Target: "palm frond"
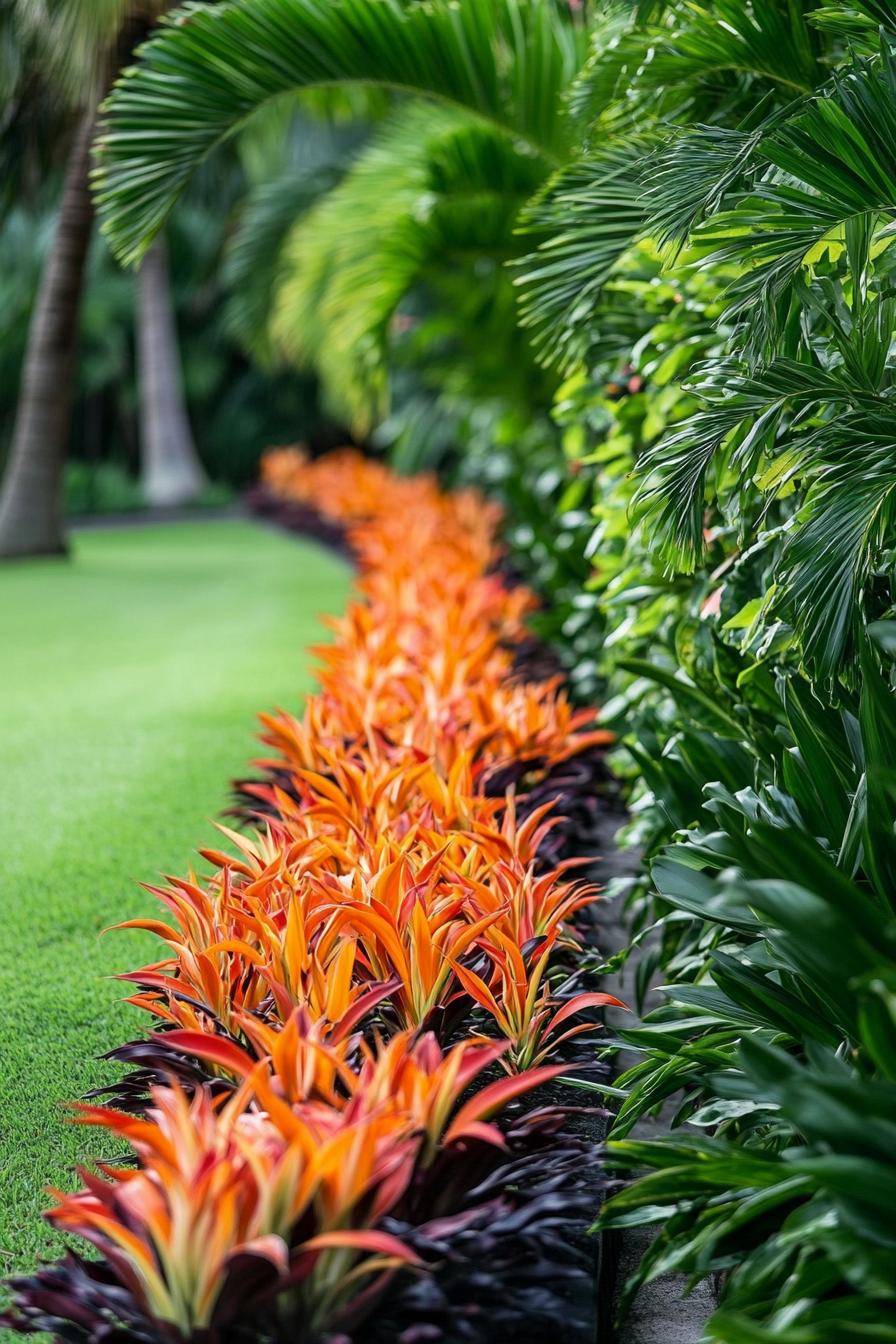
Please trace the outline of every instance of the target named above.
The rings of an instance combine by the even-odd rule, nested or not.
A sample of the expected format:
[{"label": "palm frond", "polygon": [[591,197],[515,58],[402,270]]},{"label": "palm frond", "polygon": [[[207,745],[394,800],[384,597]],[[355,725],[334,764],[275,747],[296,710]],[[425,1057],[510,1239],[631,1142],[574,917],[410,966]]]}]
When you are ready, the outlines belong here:
[{"label": "palm frond", "polygon": [[867,265],[871,249],[880,240],[875,225],[896,218],[896,69],[890,46],[885,43],[879,60],[857,59],[847,73],[837,79],[831,95],[815,99],[765,134],[755,150],[754,183],[738,203],[710,218],[694,232],[694,240],[708,266],[736,262],[745,269],[731,293],[735,310],[748,311],[757,303],[769,307],[788,294],[797,278],[829,251],[843,252],[847,229],[858,220],[865,243],[862,256],[848,256],[850,270]]},{"label": "palm frond", "polygon": [[513,227],[518,211],[545,173],[540,159],[521,150],[487,125],[450,109],[413,103],[400,108],[356,160],[346,178],[294,230],[284,254],[285,277],[274,308],[273,333],[279,348],[292,360],[315,365],[331,392],[359,429],[369,427],[371,416],[385,411],[388,329],[397,307],[432,264],[443,268],[461,259],[503,258],[514,249]]},{"label": "palm frond", "polygon": [[264,365],[275,361],[275,352],[270,337],[270,317],[276,291],[285,277],[284,246],[297,221],[340,181],[365,139],[366,131],[311,120],[303,107],[297,111],[295,99],[288,99],[284,105],[272,104],[239,137],[237,149],[246,174],[254,184],[242,206],[236,228],[225,253],[222,279],[228,292],[225,323],[234,336]]},{"label": "palm frond", "polygon": [[286,90],[326,85],[371,84],[440,101],[469,111],[521,141],[549,161],[563,157],[572,130],[559,98],[580,64],[582,39],[576,26],[555,7],[528,0],[433,0],[425,6],[406,6],[395,0],[337,0],[322,7],[317,0],[253,0],[251,6],[227,0],[218,6],[191,4],[173,16],[141,51],[139,64],[126,73],[109,102],[107,123],[98,141],[97,191],[112,249],[124,261],[137,262],[202,159],[261,105]]},{"label": "palm frond", "polygon": [[516,264],[516,281],[520,291],[520,315],[543,361],[567,370],[582,360],[593,337],[594,316],[600,293],[618,260],[640,235],[646,219],[640,171],[650,144],[643,138],[609,147],[593,157],[575,162],[555,175],[521,217],[520,230],[527,236],[542,237],[535,251]]},{"label": "palm frond", "polygon": [[623,125],[636,128],[647,118],[693,121],[705,92],[710,94],[709,105],[718,115],[719,103],[748,109],[764,94],[788,100],[809,94],[825,76],[819,37],[811,22],[812,0],[716,0],[710,6],[680,0],[666,5],[608,11],[605,34],[598,26],[598,43],[572,90],[571,109],[578,119],[586,122],[609,116],[618,133]]},{"label": "palm frond", "polygon": [[677,11],[685,17],[666,48],[660,50],[650,76],[662,83],[684,79],[707,78],[715,82],[735,73],[783,90],[788,97],[812,92],[824,75],[813,38],[813,30],[807,19],[815,7],[813,0],[715,0],[711,6],[681,5]]},{"label": "palm frond", "polygon": [[645,185],[645,206],[650,218],[650,229],[660,243],[682,248],[696,225],[706,216],[718,213],[730,190],[748,173],[759,151],[764,127],[752,129],[743,124],[736,128],[701,125],[674,133],[653,158]]},{"label": "palm frond", "polygon": [[620,93],[630,94],[635,76],[650,52],[651,46],[662,30],[647,21],[652,15],[642,14],[623,3],[608,4],[591,28],[589,56],[570,89],[568,99],[571,114],[578,123],[586,127],[594,123],[611,108]]},{"label": "palm frond", "polygon": [[867,610],[867,589],[886,546],[891,543],[896,516],[896,441],[892,407],[882,412],[853,414],[828,426],[817,438],[814,446],[823,463],[781,559],[776,608],[786,615],[800,636],[805,663],[820,681],[833,681],[848,654],[856,654],[864,623],[881,613]]},{"label": "palm frond", "polygon": [[259,186],[247,198],[236,230],[229,244],[224,263],[223,280],[229,294],[225,315],[226,327],[264,365],[275,360],[268,326],[275,293],[286,274],[283,256],[284,244],[299,219],[338,182],[341,170],[334,164],[300,177],[291,172]]},{"label": "palm frond", "polygon": [[814,362],[801,363],[782,358],[758,370],[745,373],[733,360],[711,368],[691,389],[704,400],[705,408],[663,439],[644,457],[638,468],[642,478],[633,502],[633,516],[645,525],[664,559],[681,570],[692,571],[702,557],[704,520],[708,475],[714,467],[717,479],[727,471],[734,475],[733,491],[744,490],[756,473],[763,455],[775,454],[775,465],[767,471],[766,487],[775,492],[788,484],[817,450],[813,433],[791,434],[779,445],[776,438],[786,416],[789,426],[806,420],[823,407],[827,414],[873,409],[882,403],[876,392],[837,369],[826,369]]},{"label": "palm frond", "polygon": [[850,0],[850,3],[835,3],[823,4],[811,15],[813,24],[820,28],[829,30],[853,39],[869,36],[875,41],[880,29],[896,31],[896,15],[889,0]]},{"label": "palm frond", "polygon": [[312,174],[327,164],[343,161],[364,142],[372,125],[389,112],[389,106],[377,106],[377,100],[372,94],[369,99],[360,91],[357,99],[339,97],[341,91],[327,88],[289,93],[266,104],[250,117],[234,140],[235,153],[247,181],[254,188],[290,172],[296,177]]}]

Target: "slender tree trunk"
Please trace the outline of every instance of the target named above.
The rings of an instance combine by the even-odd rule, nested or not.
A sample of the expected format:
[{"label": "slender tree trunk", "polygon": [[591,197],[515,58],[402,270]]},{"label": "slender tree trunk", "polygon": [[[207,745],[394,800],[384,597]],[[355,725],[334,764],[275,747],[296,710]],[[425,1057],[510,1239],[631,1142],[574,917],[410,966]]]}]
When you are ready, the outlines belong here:
[{"label": "slender tree trunk", "polygon": [[139,271],[137,330],[140,396],[141,483],[145,501],[152,506],[176,506],[196,500],[207,480],[194,445],[184,398],[178,341],[170,285],[167,251],[164,238],[161,234],[144,258]]},{"label": "slender tree trunk", "polygon": [[69,157],[59,215],[51,251],[46,262],[30,324],[15,425],[0,500],[0,557],[63,553],[66,549],[63,524],[62,487],[71,409],[76,341],[83,277],[93,222],[93,210],[89,188],[90,149],[96,120],[92,112],[82,119]]}]

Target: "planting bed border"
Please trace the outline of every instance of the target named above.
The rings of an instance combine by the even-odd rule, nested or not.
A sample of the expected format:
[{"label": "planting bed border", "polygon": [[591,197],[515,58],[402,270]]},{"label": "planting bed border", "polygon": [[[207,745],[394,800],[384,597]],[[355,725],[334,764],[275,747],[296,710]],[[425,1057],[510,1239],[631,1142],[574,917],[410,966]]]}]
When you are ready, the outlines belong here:
[{"label": "planting bed border", "polygon": [[[612,1234],[592,1230],[588,1224],[582,1224],[582,1241],[593,1261],[592,1299],[588,1307],[589,1329],[569,1332],[564,1321],[557,1321],[556,1344],[618,1344],[626,1344],[626,1334],[618,1335],[613,1318],[619,1289],[620,1243]],[[617,849],[612,839],[626,817],[608,773],[604,773],[601,801],[605,806],[593,810],[578,831],[566,833],[569,856],[590,860],[586,875],[602,886],[631,871],[631,860]],[[285,500],[259,483],[244,494],[244,502],[250,513],[286,532],[317,541],[354,562],[354,555],[344,529],[324,518],[312,508]],[[580,1134],[598,1149],[606,1142],[610,1118],[601,1107],[581,1107],[579,1113],[570,1116],[568,1129]],[[555,653],[533,636],[524,648],[527,663],[544,675],[557,674],[561,669]],[[593,909],[592,940],[596,946],[610,933],[615,941],[603,950],[617,951],[622,929],[613,921],[606,919],[606,904],[599,900]],[[544,1094],[556,1105],[569,1107],[577,1094],[560,1082],[541,1089],[537,1104],[544,1104]],[[594,1216],[596,1220],[606,1193],[603,1183],[595,1187]],[[504,571],[507,579],[519,581],[513,571]]]},{"label": "planting bed border", "polygon": [[[457,1339],[469,1340],[474,1344],[486,1344],[490,1341],[498,1339],[496,1328],[501,1320],[510,1320],[509,1316],[501,1317],[501,1302],[487,1302],[481,1297],[477,1299],[477,1263],[482,1263],[489,1253],[490,1223],[481,1224],[485,1208],[491,1208],[488,1199],[498,1197],[495,1217],[498,1223],[506,1222],[505,1235],[510,1235],[510,1241],[497,1242],[498,1257],[497,1264],[500,1268],[500,1284],[504,1284],[504,1278],[508,1279],[508,1290],[520,1293],[520,1300],[524,1302],[531,1296],[533,1308],[539,1304],[541,1321],[550,1320],[552,1329],[556,1324],[555,1338],[563,1344],[591,1344],[598,1336],[598,1323],[600,1315],[598,1292],[603,1273],[600,1258],[599,1238],[590,1233],[590,1223],[598,1211],[600,1195],[603,1187],[598,1160],[598,1146],[606,1135],[602,1113],[593,1107],[575,1106],[577,1095],[558,1083],[552,1084],[548,1102],[553,1108],[552,1114],[563,1113],[563,1132],[568,1137],[564,1141],[552,1141],[553,1134],[557,1133],[557,1120],[543,1118],[546,1088],[543,1084],[534,1102],[531,1094],[506,1106],[505,1112],[510,1128],[505,1130],[508,1135],[528,1133],[521,1147],[513,1137],[508,1159],[502,1160],[502,1165],[474,1165],[472,1173],[474,1186],[482,1178],[476,1176],[476,1171],[487,1172],[492,1171],[494,1175],[485,1177],[485,1183],[478,1185],[477,1190],[462,1186],[461,1203],[457,1204],[457,1209],[475,1211],[480,1223],[471,1223],[465,1214],[458,1213],[450,1216],[446,1222],[455,1228],[447,1240],[435,1230],[437,1223],[429,1222],[422,1224],[415,1236],[415,1224],[395,1223],[394,1219],[380,1217],[373,1226],[381,1228],[386,1235],[358,1232],[362,1236],[367,1235],[370,1242],[378,1235],[381,1242],[386,1242],[389,1234],[396,1234],[406,1245],[422,1251],[427,1246],[430,1251],[430,1260],[435,1254],[435,1261],[439,1266],[438,1273],[432,1278],[417,1279],[409,1291],[403,1288],[397,1295],[391,1289],[383,1299],[383,1314],[378,1306],[367,1323],[352,1335],[352,1339],[371,1344],[388,1339],[408,1344],[423,1344],[427,1340],[439,1339],[454,1342],[454,1332],[457,1328]],[[518,815],[523,817],[536,812],[531,825],[537,825],[537,816],[544,816],[559,790],[563,789],[563,811],[565,820],[550,831],[535,831],[535,841],[538,845],[536,863],[544,862],[544,872],[563,872],[555,869],[558,861],[572,859],[596,859],[594,843],[595,829],[594,825],[599,806],[596,800],[600,784],[606,793],[609,778],[598,745],[600,734],[591,734],[590,738],[583,737],[581,746],[572,751],[568,746],[556,751],[556,755],[549,754],[539,758],[547,763],[547,771],[535,789],[527,788],[524,793],[525,810]],[[20,1309],[27,1305],[28,1314],[12,1314],[2,1322],[22,1331],[26,1329],[51,1329],[69,1338],[70,1332],[58,1330],[65,1320],[77,1321],[81,1329],[77,1311],[71,1316],[55,1312],[53,1303],[64,1300],[69,1293],[69,1301],[81,1301],[83,1305],[83,1316],[93,1317],[87,1337],[94,1340],[104,1337],[102,1325],[98,1326],[98,1322],[106,1319],[104,1302],[116,1301],[121,1289],[113,1288],[114,1279],[106,1278],[102,1264],[94,1268],[87,1263],[74,1260],[41,1271],[32,1278],[17,1282]],[[173,1069],[178,1077],[184,1078],[188,1086],[196,1086],[189,1078],[189,1065],[186,1072],[182,1070],[176,1054],[182,1048],[190,1054],[195,1050],[199,1059],[207,1058],[224,1064],[224,1055],[236,1048],[230,1044],[211,1047],[192,1043],[201,1040],[214,1042],[215,1036],[198,1036],[195,1030],[186,1032],[182,1030],[174,1034],[183,1037],[183,1041],[165,1038],[164,1032],[154,1038],[154,1044],[146,1044],[145,1049],[139,1042],[112,1052],[110,1057],[137,1064],[137,1073],[133,1074],[120,1085],[107,1090],[120,1107],[140,1113],[145,1103],[140,1100],[154,1068],[158,1077]],[[334,526],[312,509],[292,504],[283,505],[282,500],[274,499],[262,491],[256,491],[250,504],[253,509],[291,531],[315,538],[351,555],[351,545],[340,526]],[[514,665],[521,674],[519,679],[525,683],[543,683],[549,695],[553,694],[551,687],[554,681],[561,681],[560,676],[553,680],[552,673],[555,669],[548,651],[534,641],[529,639],[514,647]],[[462,1270],[454,1271],[457,1288],[462,1292],[466,1289],[462,1316],[454,1317],[455,1300],[451,1293],[451,1248],[454,1244],[450,1238],[459,1234],[463,1238],[466,1226],[473,1227],[476,1252],[471,1258],[468,1250],[466,1259],[461,1259]],[[512,764],[512,757],[508,757],[508,765],[501,765],[485,793],[494,798],[502,798],[506,788],[523,775],[523,771],[532,768],[524,763],[529,757],[520,757],[519,771]],[[134,1334],[116,1330],[117,1339],[148,1339],[153,1328],[148,1318],[139,1313],[134,1318]],[[515,1235],[530,1256],[537,1247],[535,1265],[516,1265],[513,1260],[506,1258],[508,1246],[512,1246]],[[569,742],[575,741],[574,732],[582,731],[576,724],[576,719],[572,718],[566,727],[567,719],[560,719],[551,731],[568,735],[552,741]],[[606,1001],[606,995],[583,995],[584,1003],[577,1009],[583,1015],[584,1024],[590,1019],[595,1028],[599,1023],[590,1004],[592,1000]],[[528,1313],[516,1307],[517,1315],[514,1319],[513,1335],[522,1342],[531,1339],[534,1344],[537,1336],[516,1324],[519,1320],[527,1320]],[[426,1297],[427,1292],[437,1294],[442,1292],[441,1305],[434,1309],[439,1322],[438,1327],[431,1328],[424,1324],[430,1311],[430,1303]],[[583,914],[591,918],[591,925],[577,921],[584,937],[589,938],[598,928],[595,917],[596,902],[584,907]],[[542,933],[537,940],[523,945],[523,958],[534,957],[545,937]],[[139,972],[128,977],[139,985],[153,985],[153,979],[161,983],[159,976],[151,966],[144,971],[154,970],[148,980],[141,980]],[[534,927],[551,930],[551,939],[545,946],[545,958],[556,934],[556,925],[545,923]],[[450,960],[467,991],[467,973],[460,964]],[[555,1313],[563,1301],[568,1305],[568,1318],[555,1318]],[[561,1021],[572,1011],[571,1006],[564,1004],[564,1013],[558,1013]],[[578,1237],[571,1230],[579,1216],[582,1220],[579,1225],[580,1230]],[[255,803],[255,809],[245,809],[258,814],[257,801],[249,789],[249,799]],[[567,982],[566,994],[574,993],[574,979]],[[265,1110],[274,1105],[273,1094],[269,1092],[261,1095],[270,1095],[270,1102],[265,1102]],[[105,1121],[111,1129],[124,1133],[129,1131]],[[517,1195],[508,1202],[506,1192],[516,1188]],[[226,1067],[232,1076],[232,1056],[227,1056]],[[551,1313],[545,1318],[545,1305],[551,1301]],[[574,1066],[574,1059],[567,1055],[570,1071]],[[510,1230],[514,1224],[526,1230],[516,1232]],[[489,915],[489,921],[493,923],[498,916],[497,912]],[[163,1311],[156,1321],[164,1321],[168,1314]],[[259,1332],[266,1328],[260,1317],[258,1323]],[[219,1338],[213,1331],[210,1336],[210,1344]],[[575,1067],[582,1067],[582,1055],[575,1062]],[[575,970],[574,962],[567,962],[567,969]],[[379,999],[383,999],[383,987],[376,992]],[[516,990],[511,987],[504,992],[519,993],[519,985]],[[512,1036],[512,1040],[528,1040],[523,1036]],[[445,1333],[445,1318],[449,1321],[449,1333]],[[513,821],[510,821],[510,836],[514,836]],[[492,1266],[492,1291],[496,1281]],[[525,934],[515,933],[513,938],[524,938]],[[474,985],[472,993],[477,996],[481,994]],[[170,1094],[173,1103],[177,1095],[176,1091]],[[501,1086],[501,1093],[506,1096],[506,1086]],[[149,1067],[144,1067],[150,1058],[154,1061]],[[337,1336],[332,1336],[332,1344],[337,1344]],[[577,1030],[588,1031],[587,1024]],[[517,1062],[517,1067],[526,1068],[525,1064]],[[483,816],[493,816],[487,809]],[[510,1031],[510,1027],[501,1027],[502,1031]],[[314,778],[322,780],[322,775],[313,775]],[[169,1007],[173,1007],[173,1000],[168,999]],[[514,1185],[508,1185],[508,1179],[513,1179]],[[74,1209],[80,1196],[75,1196]],[[257,1077],[258,1071],[255,1067],[253,1078]],[[519,960],[520,952],[512,954]],[[196,1102],[200,1101],[201,1093],[196,1096]],[[276,772],[273,781],[279,783]],[[425,1288],[427,1284],[435,1285],[430,1289]],[[473,1199],[477,1200],[476,1207],[471,1203]],[[476,919],[481,918],[481,907]],[[528,707],[528,698],[522,701]],[[339,1335],[339,1344],[345,1338]],[[520,906],[521,912],[529,907]],[[481,1192],[485,1191],[486,1204]],[[567,1317],[567,1312],[563,1309],[563,1317]],[[499,1258],[504,1249],[504,1259]],[[533,868],[529,867],[527,871],[531,874]],[[571,918],[568,912],[563,918]],[[380,918],[372,914],[368,918]],[[230,945],[222,942],[222,948]],[[444,1241],[446,1249],[440,1249]],[[225,936],[216,934],[216,939]],[[423,1302],[418,1299],[423,1293]],[[522,841],[525,845],[533,841]],[[570,906],[570,910],[575,910],[576,906]],[[469,1157],[465,1157],[465,1161],[469,1164]],[[485,599],[492,602],[492,596]],[[523,919],[523,913],[516,916]],[[593,1070],[590,1077],[596,1077]],[[63,1196],[63,1202],[70,1196]],[[528,891],[528,886],[520,889]],[[557,905],[557,910],[565,908]],[[254,1039],[254,1029],[250,1039]],[[516,1094],[521,1090],[516,1086]],[[420,1241],[420,1233],[425,1241]],[[247,1336],[239,1335],[239,1340]],[[497,630],[498,626],[494,625],[492,629]],[[583,723],[579,716],[578,724]],[[536,956],[541,956],[540,949]],[[234,1002],[239,1006],[239,999]],[[309,1248],[314,1243],[308,1242]],[[560,899],[559,891],[556,899]],[[513,1176],[505,1175],[512,1172]]]},{"label": "planting bed border", "polygon": [[[618,1328],[614,1318],[635,1234],[595,1231],[583,1227],[594,1263],[594,1296],[591,1303],[591,1332],[567,1333],[563,1321],[557,1321],[557,1344],[690,1344],[697,1339],[700,1324],[708,1313],[698,1292],[687,1303],[669,1301],[684,1288],[684,1278],[674,1278],[673,1286],[662,1286],[657,1295],[664,1306],[664,1334],[657,1333],[658,1321],[652,1321],[645,1334],[634,1319]],[[625,821],[626,813],[606,774],[599,804],[580,830],[570,837],[570,853],[591,861],[585,874],[604,888],[613,880],[632,875],[638,864],[631,852],[623,853],[615,843],[615,834]],[[282,499],[263,485],[256,485],[242,496],[249,512],[285,532],[314,540],[353,561],[353,552],[343,528],[331,523],[311,508]],[[608,953],[618,952],[627,941],[625,931],[613,916],[613,910],[601,900],[595,906],[592,939]],[[598,1148],[606,1142],[610,1116],[597,1109],[583,1109],[581,1114],[571,1118],[570,1126]],[[533,636],[525,651],[542,676],[561,671],[554,652]],[[570,1089],[561,1083],[546,1088],[556,1105],[570,1105]],[[626,977],[621,975],[606,981],[611,991],[625,997]],[[601,1183],[595,1191],[594,1217],[598,1216],[606,1191]],[[648,1315],[654,1292],[649,1284],[644,1290]],[[505,571],[505,578],[518,579],[511,571]]]},{"label": "planting bed border", "polygon": [[[687,1277],[670,1273],[643,1286],[632,1309],[620,1326],[615,1321],[623,1284],[651,1243],[653,1232],[638,1227],[627,1231],[590,1233],[595,1267],[594,1307],[591,1340],[601,1344],[697,1344],[704,1323],[717,1304],[711,1283],[704,1281],[687,1294]],[[618,850],[614,837],[626,817],[618,799],[607,792],[604,807],[591,818],[589,828],[578,833],[578,855],[594,860],[587,874],[605,888],[613,879],[633,876],[638,867],[638,855]],[[285,530],[308,536],[352,558],[344,532],[303,506],[287,503],[259,485],[245,496],[248,509]],[[596,907],[595,938],[607,953],[616,953],[629,943],[626,932],[609,903],[599,902]],[[609,990],[629,1002],[634,992],[635,973],[641,953],[637,950],[629,959],[625,970],[604,982]],[[639,1123],[633,1136],[656,1139],[671,1134],[670,1119],[673,1108],[671,1102],[657,1118]],[[607,1139],[608,1121],[604,1115],[580,1116],[575,1123],[578,1130],[598,1147]],[[550,649],[533,639],[527,651],[534,664],[556,671],[559,667]],[[557,1084],[551,1091],[558,1104],[568,1103],[569,1089]],[[559,1344],[584,1344],[583,1336],[564,1336],[560,1322]],[[613,1071],[618,1074],[626,1065],[624,1051]],[[603,1189],[596,1192],[595,1217],[604,1196]],[[647,1007],[655,1006],[655,996],[650,995]]]}]

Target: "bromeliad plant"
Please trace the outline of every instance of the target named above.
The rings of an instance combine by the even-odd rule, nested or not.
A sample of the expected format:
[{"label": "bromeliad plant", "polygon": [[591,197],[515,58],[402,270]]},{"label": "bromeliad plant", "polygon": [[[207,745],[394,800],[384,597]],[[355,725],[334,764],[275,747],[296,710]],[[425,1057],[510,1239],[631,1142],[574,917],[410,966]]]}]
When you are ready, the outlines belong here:
[{"label": "bromeliad plant", "polygon": [[417,1145],[408,1125],[391,1116],[368,1113],[358,1116],[326,1108],[261,1113],[250,1105],[248,1085],[218,1107],[202,1088],[190,1100],[180,1088],[157,1088],[145,1120],[102,1108],[80,1108],[80,1119],[128,1142],[139,1162],[136,1168],[104,1165],[97,1176],[85,1173],[86,1189],[73,1195],[60,1194],[48,1217],[61,1230],[80,1235],[100,1250],[115,1279],[108,1293],[109,1317],[135,1329],[169,1330],[174,1338],[188,1339],[250,1322],[256,1311],[264,1321],[265,1300],[275,1297],[277,1314],[292,1322],[296,1338],[312,1338],[322,1321],[332,1321],[355,1290],[356,1281],[415,1259],[398,1240],[372,1228],[395,1205],[411,1177]]},{"label": "bromeliad plant", "polygon": [[[349,451],[314,464],[282,450],[266,466],[267,487],[347,528],[362,593],[321,653],[321,689],[300,721],[283,714],[265,718],[265,739],[278,753],[245,796],[263,824],[246,834],[222,828],[229,847],[202,851],[210,871],[153,888],[169,918],[126,921],[161,940],[165,956],[120,977],[136,988],[129,1001],[150,1013],[155,1033],[112,1053],[136,1071],[110,1090],[118,1106],[82,1106],[79,1119],[131,1144],[137,1164],[85,1170],[83,1191],[58,1195],[50,1222],[93,1243],[103,1256],[101,1269],[72,1258],[19,1285],[14,1326],[98,1341],[109,1327],[158,1341],[315,1340],[357,1328],[400,1270],[423,1271],[409,1245],[460,1241],[448,1258],[456,1265],[472,1229],[510,1207],[476,1204],[472,1193],[492,1180],[516,1188],[527,1157],[542,1149],[560,1121],[556,1111],[514,1116],[515,1103],[568,1068],[572,1042],[596,1027],[595,1011],[616,999],[581,987],[573,966],[583,943],[575,918],[598,894],[549,849],[559,819],[557,798],[531,800],[528,790],[549,789],[553,771],[606,743],[592,711],[573,711],[556,676],[535,682],[514,661],[534,599],[496,574],[498,514],[471,494],[443,495],[432,480],[402,481]],[[555,1198],[547,1187],[525,1204],[532,1227]],[[558,1168],[571,1174],[559,1139]]]},{"label": "bromeliad plant", "polygon": [[520,963],[534,943],[576,951],[580,938],[569,921],[595,898],[594,886],[564,879],[562,871],[537,872],[537,841],[548,825],[543,808],[518,826],[511,809],[499,827],[480,821],[473,830],[451,833],[415,825],[401,840],[343,846],[325,839],[314,847],[287,839],[266,866],[250,840],[240,838],[244,853],[255,858],[235,874],[226,855],[205,851],[222,866],[205,885],[176,879],[169,888],[153,888],[175,916],[172,926],[157,920],[128,921],[124,926],[148,930],[164,940],[170,955],[121,977],[139,987],[130,1001],[168,1023],[240,1037],[247,1012],[267,1021],[286,1021],[298,1006],[334,1027],[354,1022],[378,1007],[379,1015],[407,1027],[429,1026],[438,1014],[443,1027],[467,1011],[465,967],[483,956],[495,960],[496,940]]}]

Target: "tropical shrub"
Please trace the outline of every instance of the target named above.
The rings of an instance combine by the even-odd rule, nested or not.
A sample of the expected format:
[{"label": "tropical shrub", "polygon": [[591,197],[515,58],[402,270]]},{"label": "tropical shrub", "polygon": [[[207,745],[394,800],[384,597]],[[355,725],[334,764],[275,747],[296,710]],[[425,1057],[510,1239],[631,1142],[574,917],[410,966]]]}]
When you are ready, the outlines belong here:
[{"label": "tropical shrub", "polygon": [[[664,852],[651,871],[662,905],[689,920],[666,945],[665,971],[674,981],[666,1003],[630,1041],[642,1058],[620,1082],[630,1093],[616,1121],[612,1161],[657,1169],[610,1202],[606,1225],[669,1217],[660,1239],[638,1273],[638,1281],[673,1265],[687,1272],[728,1274],[722,1309],[706,1328],[710,1338],[890,1339],[894,1326],[889,1274],[895,1250],[886,1207],[893,1178],[891,1150],[883,1135],[892,1118],[894,896],[891,877],[894,704],[889,682],[870,665],[854,709],[825,710],[793,681],[781,686],[791,745],[779,749],[766,784],[733,792],[720,783],[707,788],[702,822]],[[640,1115],[680,1091],[678,1120],[691,1128],[680,1138],[652,1145],[624,1138]]]}]

